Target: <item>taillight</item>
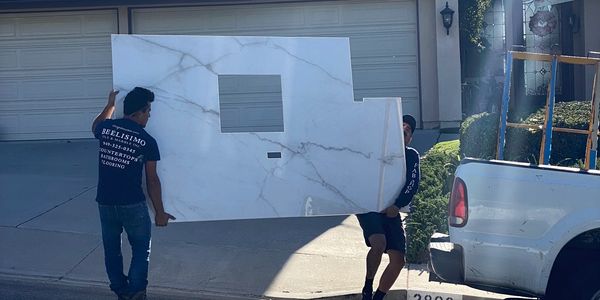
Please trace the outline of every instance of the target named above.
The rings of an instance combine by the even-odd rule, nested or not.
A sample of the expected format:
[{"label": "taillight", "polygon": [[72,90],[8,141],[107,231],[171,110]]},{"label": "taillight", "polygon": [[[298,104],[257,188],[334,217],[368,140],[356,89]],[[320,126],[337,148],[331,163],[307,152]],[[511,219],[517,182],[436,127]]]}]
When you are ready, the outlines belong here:
[{"label": "taillight", "polygon": [[463,180],[458,177],[454,178],[453,188],[449,203],[449,225],[455,227],[462,227],[466,225],[468,218],[468,211],[467,190],[466,186]]}]

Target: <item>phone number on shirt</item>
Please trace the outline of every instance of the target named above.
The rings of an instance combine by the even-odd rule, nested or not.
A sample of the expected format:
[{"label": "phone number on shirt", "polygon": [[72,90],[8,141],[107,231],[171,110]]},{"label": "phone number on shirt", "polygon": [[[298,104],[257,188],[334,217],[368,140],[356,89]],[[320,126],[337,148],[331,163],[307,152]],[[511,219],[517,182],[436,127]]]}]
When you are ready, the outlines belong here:
[{"label": "phone number on shirt", "polygon": [[135,154],[136,150],[131,148],[114,143],[106,142],[108,141],[103,141],[102,144],[107,147],[110,147],[117,150],[122,150],[128,152],[132,154]]}]

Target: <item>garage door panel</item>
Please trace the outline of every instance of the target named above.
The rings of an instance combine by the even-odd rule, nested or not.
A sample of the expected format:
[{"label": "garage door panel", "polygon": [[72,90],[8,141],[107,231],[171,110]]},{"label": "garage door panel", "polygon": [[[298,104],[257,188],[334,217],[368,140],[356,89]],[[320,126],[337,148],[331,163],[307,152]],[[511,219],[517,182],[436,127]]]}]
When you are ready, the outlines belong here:
[{"label": "garage door panel", "polygon": [[308,25],[318,26],[331,25],[337,25],[341,23],[341,16],[338,7],[325,7],[323,8],[319,8],[307,9],[305,19]]},{"label": "garage door panel", "polygon": [[105,97],[88,97],[90,98],[66,99],[53,99],[55,98],[32,100],[6,101],[0,102],[0,110],[6,113],[31,113],[45,111],[45,112],[54,111],[57,113],[61,113],[68,110],[76,109],[82,111],[96,111],[96,113],[100,112],[101,108],[98,101],[106,102]]},{"label": "garage door panel", "polygon": [[7,50],[3,51],[0,51],[0,70],[5,69],[9,69],[16,68],[17,66],[18,59],[17,52],[16,50]]},{"label": "garage door panel", "polygon": [[19,116],[15,114],[0,114],[0,139],[5,139],[2,137],[7,137],[8,135],[18,133],[19,129]]},{"label": "garage door panel", "polygon": [[94,103],[99,103],[103,104],[109,92],[112,87],[112,77],[108,76],[102,76],[95,78],[90,78],[85,80],[85,88],[84,88],[87,97],[99,98],[102,101]]},{"label": "garage door panel", "polygon": [[388,97],[384,95],[391,93],[392,92],[396,95],[402,95],[402,101],[403,103],[410,100],[418,100],[418,90],[410,88],[369,88],[360,90],[361,93],[355,94],[355,100],[360,100],[364,98],[373,97]]},{"label": "garage door panel", "polygon": [[416,6],[413,1],[394,2],[390,1],[383,2],[377,1],[365,1],[359,3],[357,2],[352,5],[346,5],[342,11],[342,21],[344,25],[358,25],[373,24],[396,23],[400,22],[405,23],[416,23]]},{"label": "garage door panel", "polygon": [[[209,15],[198,10],[198,8],[190,8],[184,11],[180,9],[171,8],[173,9],[162,9],[159,18],[163,19],[167,21],[163,23],[156,21],[153,11],[146,9],[135,9],[132,13],[132,26],[135,32],[140,34],[161,33],[174,33],[183,29],[189,32],[201,31],[206,30],[206,19]],[[235,18],[233,21],[235,25]]]},{"label": "garage door panel", "polygon": [[0,20],[0,37],[12,37],[16,36],[16,27],[14,22]]},{"label": "garage door panel", "polygon": [[[117,22],[106,22],[106,14],[97,15],[91,14],[93,15],[85,15],[83,21],[83,30],[82,30],[86,37],[93,36],[105,37],[108,34],[114,33],[118,31]],[[116,20],[117,15],[113,13],[109,15],[112,19]]]},{"label": "garage door panel", "polygon": [[96,47],[87,47],[84,52],[85,60],[85,64],[88,66],[106,66],[106,62],[112,60],[111,52],[111,48],[107,46],[100,46]]},{"label": "garage door panel", "polygon": [[400,96],[405,101],[416,101],[416,105],[408,105],[416,110],[409,111],[418,117],[418,80],[417,17],[416,2],[412,0],[402,1],[373,1],[322,1],[308,2],[204,7],[166,8],[145,8],[132,10],[132,31],[137,34],[183,34],[206,35],[246,35],[269,36],[316,36],[349,37],[351,46],[354,92],[358,99],[365,97],[381,97]]},{"label": "garage door panel", "polygon": [[89,113],[85,112],[80,112],[60,113],[61,122],[56,122],[57,115],[52,111],[48,112],[38,113],[4,115],[0,115],[0,138],[7,139],[13,139],[17,136],[24,135],[30,137],[40,138],[46,133],[51,133],[55,136],[65,132],[74,133],[86,133],[80,124],[86,123],[88,128],[91,128],[91,118]]},{"label": "garage door panel", "polygon": [[[26,69],[48,69],[96,66],[107,66],[107,61],[111,62],[111,48],[105,45],[99,46],[93,46],[80,45],[76,47],[71,44],[67,44],[62,47],[58,45],[54,47],[45,47],[37,49],[25,50],[19,51],[18,60],[16,59],[13,61],[22,63],[18,67]],[[14,55],[17,51],[7,51]],[[15,68],[15,62],[11,65]]]},{"label": "garage door panel", "polygon": [[293,28],[302,26],[304,24],[303,11],[301,7],[292,7],[284,10],[283,8],[279,7],[257,9],[253,7],[249,7],[238,12],[238,26],[245,28],[258,28],[262,29],[277,28]]},{"label": "garage door panel", "polygon": [[21,97],[27,99],[37,99],[60,98],[80,98],[85,96],[85,92],[82,87],[84,83],[84,79],[58,79],[56,80],[35,80],[23,82],[21,90],[22,90]]},{"label": "garage door panel", "polygon": [[53,132],[77,132],[81,131],[83,127],[81,124],[86,124],[86,126],[91,132],[91,121],[86,113],[81,111],[79,112],[72,112],[68,113],[62,112],[60,114],[61,122],[56,122],[57,115],[53,112],[36,114],[25,114],[20,117],[21,127],[22,132],[52,133]]},{"label": "garage door panel", "polygon": [[38,13],[27,14],[24,18],[22,14],[8,14],[2,17],[5,19],[2,23],[2,36],[17,36],[33,38],[38,37],[46,38],[51,36],[82,37],[103,36],[117,31],[116,15],[116,11],[91,11],[85,12],[78,11],[74,12]]},{"label": "garage door panel", "polygon": [[[55,82],[42,82],[34,85],[24,82],[4,82],[0,83],[0,112],[5,112],[9,111],[13,112],[56,108],[56,110],[74,108],[87,109],[91,111],[95,111],[105,103],[108,92],[112,85],[112,78],[103,78],[105,79],[86,80],[82,80],[75,82],[64,81],[60,82],[63,86],[62,91],[53,91],[56,87],[60,85]],[[32,88],[39,90],[31,91]]]},{"label": "garage door panel", "polygon": [[236,16],[230,13],[217,13],[208,15],[205,19],[206,23],[205,24],[206,28],[213,30],[231,30],[236,28]]},{"label": "garage door panel", "polygon": [[[357,90],[355,94],[355,100],[359,100],[363,98],[378,97],[389,97],[390,94],[397,95],[402,95],[402,101],[409,98],[418,98],[418,91],[414,89],[410,88],[392,87],[388,87],[382,86],[380,87],[370,87],[362,89]],[[408,92],[404,90],[409,90]]]},{"label": "garage door panel", "polygon": [[20,53],[20,58],[21,66],[25,68],[33,68],[31,67],[40,68],[63,67],[75,67],[83,65],[83,49],[77,48],[66,48],[58,49],[46,48],[48,49],[22,50]]},{"label": "garage door panel", "polygon": [[112,70],[111,66],[110,33],[117,33],[117,10],[95,10],[89,11],[22,13],[0,14],[0,118],[0,139],[42,139],[90,137],[89,124],[105,103],[107,94],[112,85]]},{"label": "garage door panel", "polygon": [[417,57],[413,55],[397,55],[392,57],[388,56],[367,57],[355,58],[352,59],[352,65],[354,70],[354,68],[358,69],[372,67],[379,68],[400,67],[403,65],[414,65],[417,61]]},{"label": "garage door panel", "polygon": [[96,67],[74,68],[35,69],[26,69],[24,73],[22,69],[0,70],[0,82],[7,81],[26,81],[49,80],[64,79],[79,78],[88,79],[103,78],[111,75],[111,67],[103,66]]},{"label": "garage door panel", "polygon": [[[418,74],[415,65],[399,65],[395,68],[388,67],[386,68],[357,68],[353,70],[353,78],[355,90],[363,89],[367,89],[371,87],[384,88],[411,87],[418,85]],[[414,74],[413,76],[405,75],[406,74]]]},{"label": "garage door panel", "polygon": [[37,36],[58,35],[80,35],[82,34],[80,17],[74,16],[60,18],[58,21],[56,17],[36,17],[24,20],[17,20],[18,24],[19,35],[33,37]]},{"label": "garage door panel", "polygon": [[[392,2],[394,1],[344,2],[321,2],[314,4],[304,3],[300,4],[252,5],[247,5],[220,7],[200,7],[145,9],[134,9],[132,13],[133,31],[138,34],[157,33],[165,33],[184,30],[188,32],[208,32],[227,28],[239,30],[251,29],[270,30],[276,30],[281,29],[290,30],[327,25],[334,25],[345,27],[355,25],[360,28],[366,25],[374,25],[379,29],[387,24],[412,24],[416,29],[416,8],[414,1]],[[163,23],[155,22],[158,18],[167,21]],[[210,22],[206,20],[217,20]]]},{"label": "garage door panel", "polygon": [[420,109],[420,104],[418,98],[407,97],[406,100],[404,97],[402,100],[402,105],[403,111],[404,113],[414,115],[417,121],[417,124],[421,121],[419,113]]},{"label": "garage door panel", "polygon": [[19,95],[19,82],[15,81],[4,80],[0,79],[0,104],[5,101],[9,99],[18,99]]},{"label": "garage door panel", "polygon": [[[417,41],[415,32],[392,32],[384,34],[374,32],[350,36],[351,49],[369,49],[369,51],[364,51],[360,52],[354,51],[352,53],[352,58],[380,56],[410,55],[414,56],[417,51]],[[413,42],[406,42],[408,41],[415,41]]]}]

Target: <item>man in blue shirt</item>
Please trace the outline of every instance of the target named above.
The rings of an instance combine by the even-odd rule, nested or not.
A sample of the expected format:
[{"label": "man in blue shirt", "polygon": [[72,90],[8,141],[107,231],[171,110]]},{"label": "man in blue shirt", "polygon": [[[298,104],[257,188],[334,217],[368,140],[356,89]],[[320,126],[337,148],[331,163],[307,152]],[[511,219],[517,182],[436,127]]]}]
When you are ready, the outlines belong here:
[{"label": "man in blue shirt", "polygon": [[[124,99],[124,118],[111,120],[115,107],[115,98],[119,91],[111,91],[105,109],[93,120],[92,129],[94,135],[99,141],[99,175],[96,201],[98,202],[102,231],[106,270],[110,281],[110,288],[121,299],[146,299],[146,293],[151,234],[151,223],[147,208],[145,196],[142,189],[142,170],[145,169],[147,190],[155,211],[155,225],[160,226],[167,226],[169,219],[176,219],[164,211],[161,192],[161,183],[156,171],[157,161],[161,159],[156,140],[144,130],[150,116],[151,104],[155,95],[147,89],[136,87]],[[121,250],[121,234],[124,228],[132,249],[132,259],[127,277],[123,272],[123,260]]]},{"label": "man in blue shirt", "polygon": [[[362,291],[362,300],[382,300],[397,279],[405,263],[406,240],[399,212],[402,207],[409,205],[418,188],[420,176],[419,159],[419,153],[413,148],[408,147],[411,141],[416,125],[416,120],[410,115],[403,115],[403,126],[406,166],[406,182],[394,204],[380,212],[371,212],[357,215],[367,245],[370,249],[366,259],[366,273],[365,284]],[[380,279],[377,291],[373,294],[373,283],[376,272],[380,264],[383,253],[387,253],[390,260]]]}]

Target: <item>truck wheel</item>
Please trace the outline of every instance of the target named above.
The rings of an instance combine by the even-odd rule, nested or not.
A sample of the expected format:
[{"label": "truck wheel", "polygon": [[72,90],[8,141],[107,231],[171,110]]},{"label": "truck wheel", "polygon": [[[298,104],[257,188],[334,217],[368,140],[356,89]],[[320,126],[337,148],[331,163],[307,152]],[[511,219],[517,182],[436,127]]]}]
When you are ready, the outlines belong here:
[{"label": "truck wheel", "polygon": [[552,271],[544,300],[566,299],[589,300],[600,300],[600,262],[598,250],[584,249],[569,249],[558,256]]}]

